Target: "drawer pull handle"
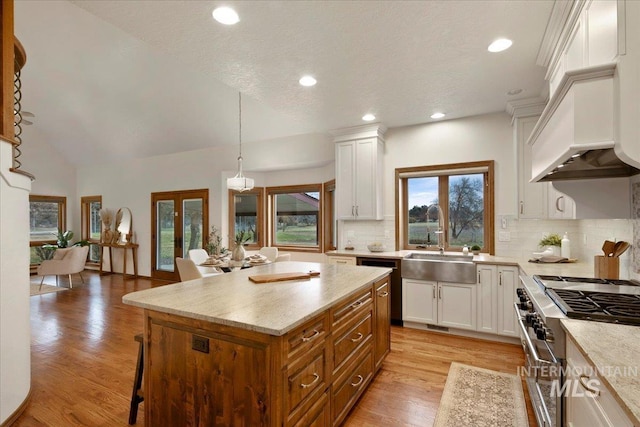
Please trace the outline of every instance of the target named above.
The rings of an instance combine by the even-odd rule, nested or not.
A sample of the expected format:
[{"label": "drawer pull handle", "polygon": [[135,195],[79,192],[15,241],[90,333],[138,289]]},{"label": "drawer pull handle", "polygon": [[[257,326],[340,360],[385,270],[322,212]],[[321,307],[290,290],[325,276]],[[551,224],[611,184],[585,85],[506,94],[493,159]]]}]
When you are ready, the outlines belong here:
[{"label": "drawer pull handle", "polygon": [[359,379],[354,383],[352,383],[350,384],[354,387],[359,387],[362,383],[364,379],[363,376],[359,375],[358,374],[355,378]]},{"label": "drawer pull handle", "polygon": [[579,378],[579,382],[582,387],[587,391],[594,395],[595,396],[599,396],[601,391],[590,388],[586,383],[585,385],[584,379],[589,380],[590,378],[589,376],[582,374]]},{"label": "drawer pull handle", "polygon": [[318,374],[317,373],[313,373],[314,378],[310,383],[306,384],[300,384],[300,387],[303,388],[308,388],[315,384],[319,379],[320,378]]},{"label": "drawer pull handle", "polygon": [[360,301],[357,301],[350,306],[354,309],[356,309],[363,305],[363,302],[359,300]]},{"label": "drawer pull handle", "polygon": [[313,333],[309,336],[308,337],[304,336],[302,338],[302,342],[308,342],[312,340],[317,337],[320,333],[318,330],[313,330]]},{"label": "drawer pull handle", "polygon": [[351,341],[355,343],[356,342],[360,341],[365,336],[361,333],[359,331],[355,338],[351,338]]},{"label": "drawer pull handle", "polygon": [[380,298],[381,297],[386,297],[390,294],[386,291],[381,292],[383,293],[378,294]]}]

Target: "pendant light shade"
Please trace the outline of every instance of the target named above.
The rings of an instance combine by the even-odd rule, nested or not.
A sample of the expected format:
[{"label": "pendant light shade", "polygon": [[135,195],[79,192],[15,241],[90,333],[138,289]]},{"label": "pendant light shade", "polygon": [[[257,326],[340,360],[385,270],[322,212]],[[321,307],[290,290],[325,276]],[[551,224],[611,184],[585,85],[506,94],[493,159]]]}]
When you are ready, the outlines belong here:
[{"label": "pendant light shade", "polygon": [[250,190],[254,188],[254,180],[243,175],[242,164],[242,118],[241,97],[241,93],[239,93],[239,146],[238,167],[238,171],[236,175],[232,178],[227,178],[227,189],[242,192]]}]

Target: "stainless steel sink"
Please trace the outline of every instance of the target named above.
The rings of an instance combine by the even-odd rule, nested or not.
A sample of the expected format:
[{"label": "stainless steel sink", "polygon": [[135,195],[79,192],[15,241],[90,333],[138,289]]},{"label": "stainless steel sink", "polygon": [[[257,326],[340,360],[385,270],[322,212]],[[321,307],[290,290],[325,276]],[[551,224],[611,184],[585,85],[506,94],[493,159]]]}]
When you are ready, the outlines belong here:
[{"label": "stainless steel sink", "polygon": [[472,260],[472,256],[452,254],[438,254],[419,252],[413,252],[402,259],[401,269],[403,278],[433,281],[463,283],[476,283],[476,267]]}]

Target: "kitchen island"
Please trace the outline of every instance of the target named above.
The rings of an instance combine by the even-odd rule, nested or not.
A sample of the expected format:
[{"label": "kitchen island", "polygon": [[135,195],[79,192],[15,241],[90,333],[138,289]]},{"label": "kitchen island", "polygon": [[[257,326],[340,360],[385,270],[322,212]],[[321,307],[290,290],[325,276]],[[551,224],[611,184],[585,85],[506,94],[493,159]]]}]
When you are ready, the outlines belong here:
[{"label": "kitchen island", "polygon": [[[145,309],[145,426],[202,425],[336,425],[341,423],[371,381],[390,348],[388,268],[293,262],[281,262],[127,294],[122,302]],[[310,271],[319,271],[320,275],[311,279],[257,284],[250,281],[248,276]]]}]

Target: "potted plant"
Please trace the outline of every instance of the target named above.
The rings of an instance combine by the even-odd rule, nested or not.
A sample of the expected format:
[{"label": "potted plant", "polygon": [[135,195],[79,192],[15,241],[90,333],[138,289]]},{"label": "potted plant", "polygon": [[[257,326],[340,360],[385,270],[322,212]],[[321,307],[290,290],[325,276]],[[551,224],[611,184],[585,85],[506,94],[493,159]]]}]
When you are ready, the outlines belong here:
[{"label": "potted plant", "polygon": [[226,253],[226,248],[222,246],[221,241],[222,243],[222,238],[219,233],[219,231],[215,225],[213,225],[209,234],[207,243],[205,247],[210,256],[217,256]]},{"label": "potted plant", "polygon": [[560,235],[555,233],[550,234],[546,235],[541,239],[539,243],[539,247],[543,249],[549,248],[553,250],[553,255],[559,255],[560,251],[561,243],[561,239]]},{"label": "potted plant", "polygon": [[231,255],[232,260],[236,261],[240,261],[244,260],[245,256],[245,251],[243,246],[245,242],[246,242],[251,238],[250,233],[243,230],[241,230],[236,233],[234,241],[235,245]]},{"label": "potted plant", "polygon": [[474,255],[479,255],[481,248],[479,245],[475,244],[471,246],[471,250]]}]

